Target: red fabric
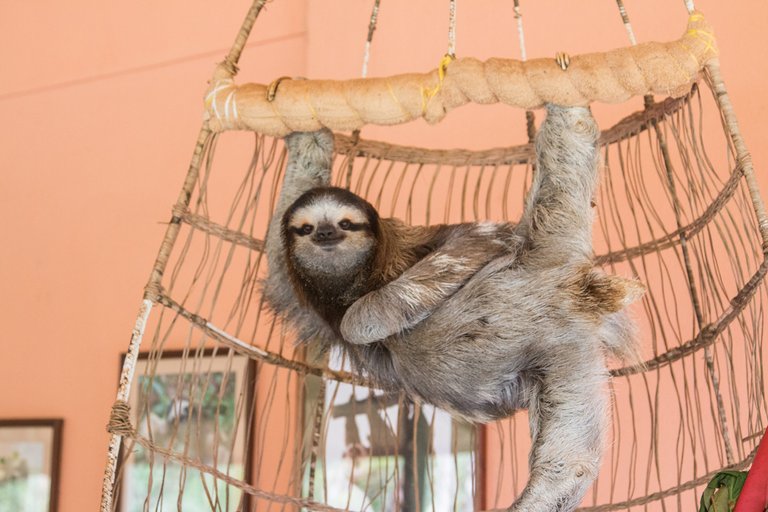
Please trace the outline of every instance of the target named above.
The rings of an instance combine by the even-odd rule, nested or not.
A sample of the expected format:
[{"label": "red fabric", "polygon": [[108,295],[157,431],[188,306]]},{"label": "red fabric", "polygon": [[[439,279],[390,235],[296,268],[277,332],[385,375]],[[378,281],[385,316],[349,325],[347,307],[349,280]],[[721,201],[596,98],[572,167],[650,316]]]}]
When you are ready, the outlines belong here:
[{"label": "red fabric", "polygon": [[756,455],[748,474],[746,481],[737,501],[734,512],[764,512],[768,504],[768,436],[764,435],[762,439]]}]

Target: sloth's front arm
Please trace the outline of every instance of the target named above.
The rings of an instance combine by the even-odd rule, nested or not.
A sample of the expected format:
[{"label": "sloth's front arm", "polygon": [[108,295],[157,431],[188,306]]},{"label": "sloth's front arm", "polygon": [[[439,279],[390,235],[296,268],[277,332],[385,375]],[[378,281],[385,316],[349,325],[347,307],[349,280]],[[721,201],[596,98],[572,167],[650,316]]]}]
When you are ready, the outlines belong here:
[{"label": "sloth's front arm", "polygon": [[522,240],[516,236],[513,224],[484,222],[446,226],[440,236],[446,238],[434,250],[405,271],[397,278],[382,287],[368,293],[356,301],[347,309],[340,326],[342,337],[348,342],[356,344],[367,344],[382,340],[390,336],[406,332],[431,315],[434,310],[449,298],[480,270],[496,257],[516,251]]},{"label": "sloth's front arm", "polygon": [[316,339],[323,340],[333,338],[333,334],[323,320],[312,310],[301,305],[294,289],[291,285],[285,257],[285,246],[281,230],[282,218],[288,208],[303,193],[316,187],[327,186],[330,182],[334,143],[333,133],[326,128],[313,132],[295,132],[284,138],[289,157],[280,194],[269,227],[265,244],[269,270],[264,286],[263,293],[272,309],[290,319],[298,327],[299,340]]}]

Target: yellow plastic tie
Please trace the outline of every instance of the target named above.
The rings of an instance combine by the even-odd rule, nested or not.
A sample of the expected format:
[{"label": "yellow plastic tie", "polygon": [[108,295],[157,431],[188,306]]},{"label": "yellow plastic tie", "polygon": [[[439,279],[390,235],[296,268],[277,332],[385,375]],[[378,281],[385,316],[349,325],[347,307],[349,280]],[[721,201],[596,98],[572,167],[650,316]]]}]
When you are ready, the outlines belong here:
[{"label": "yellow plastic tie", "polygon": [[[704,42],[706,51],[716,53],[715,38],[710,29],[693,28],[687,29],[686,35],[691,36]],[[698,12],[695,12],[689,15],[689,25],[696,22],[704,21],[704,15]]]},{"label": "yellow plastic tie", "polygon": [[437,84],[431,88],[421,88],[422,96],[422,114],[423,116],[426,112],[429,101],[441,90],[447,71],[448,66],[456,57],[452,54],[446,54],[441,60],[438,67],[438,75],[439,79]]},{"label": "yellow plastic tie", "polygon": [[713,35],[710,31],[701,29],[689,29],[685,34],[700,40],[704,42],[706,51],[716,52],[714,44],[715,40]]}]

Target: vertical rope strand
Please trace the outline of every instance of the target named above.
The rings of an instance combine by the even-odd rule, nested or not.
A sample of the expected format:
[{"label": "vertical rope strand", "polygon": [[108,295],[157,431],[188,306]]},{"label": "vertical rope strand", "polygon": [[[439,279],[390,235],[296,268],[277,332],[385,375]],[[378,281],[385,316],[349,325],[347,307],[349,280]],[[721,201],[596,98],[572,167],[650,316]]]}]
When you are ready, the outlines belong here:
[{"label": "vertical rope strand", "polygon": [[[636,46],[637,42],[632,25],[625,7],[623,1],[624,0],[616,0],[617,5],[621,17],[628,35],[628,38],[632,46]],[[651,100],[652,102],[652,95]]]},{"label": "vertical rope strand", "polygon": [[456,57],[456,0],[449,0],[449,21],[448,44],[448,49],[447,54],[452,57]]},{"label": "vertical rope strand", "polygon": [[378,13],[380,4],[380,0],[375,0],[372,10],[368,27],[367,39],[365,45],[363,63],[361,77],[366,78],[368,74],[368,68],[371,46],[374,33],[377,27]]},{"label": "vertical rope strand", "polygon": [[513,9],[516,22],[521,56],[522,61],[527,61],[527,56],[524,33],[522,15],[519,4],[519,0],[514,0],[514,4]]},{"label": "vertical rope strand", "polygon": [[[523,24],[522,15],[520,8],[519,0],[514,0],[513,7],[514,17],[516,22],[521,59],[524,63],[527,59],[527,52],[526,48]],[[525,114],[526,120],[526,128],[528,140],[529,143],[533,143],[535,138],[536,131],[535,124],[535,116],[532,110],[526,110]]]},{"label": "vertical rope strand", "polygon": [[526,123],[526,130],[528,141],[529,143],[533,144],[536,136],[535,116],[534,112],[530,110],[525,111]]},{"label": "vertical rope strand", "polygon": [[[364,51],[363,64],[361,74],[362,78],[366,78],[368,74],[368,69],[370,57],[370,52],[374,33],[377,27],[379,9],[380,5],[380,0],[374,0],[368,27],[368,31]],[[347,164],[346,185],[347,190],[351,188],[351,184],[356,154],[356,149],[360,139],[360,129],[355,129],[352,134],[352,149],[347,156],[348,166]]]},{"label": "vertical rope strand", "polygon": [[695,9],[694,2],[693,0],[684,0],[685,2],[686,7],[689,13],[693,13]]},{"label": "vertical rope strand", "polygon": [[616,0],[619,11],[630,41],[633,46],[637,45],[637,41],[631,24],[624,5],[623,0]]}]

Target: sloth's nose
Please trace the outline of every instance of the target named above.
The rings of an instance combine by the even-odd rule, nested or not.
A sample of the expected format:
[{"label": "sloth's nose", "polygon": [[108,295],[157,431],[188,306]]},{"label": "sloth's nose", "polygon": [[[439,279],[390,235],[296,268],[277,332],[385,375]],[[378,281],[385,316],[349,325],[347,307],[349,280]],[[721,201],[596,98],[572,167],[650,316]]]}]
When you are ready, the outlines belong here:
[{"label": "sloth's nose", "polygon": [[335,235],[335,229],[332,225],[328,224],[324,224],[319,226],[316,230],[316,238],[319,240],[327,240]]}]

